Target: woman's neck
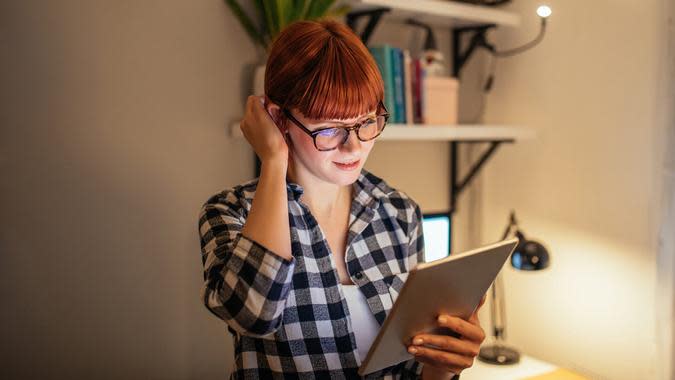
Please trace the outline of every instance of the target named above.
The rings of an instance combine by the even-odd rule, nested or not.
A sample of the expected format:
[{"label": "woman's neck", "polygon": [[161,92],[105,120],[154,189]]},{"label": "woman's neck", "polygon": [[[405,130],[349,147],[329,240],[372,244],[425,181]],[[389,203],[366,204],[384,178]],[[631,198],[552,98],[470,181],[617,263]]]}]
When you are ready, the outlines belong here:
[{"label": "woman's neck", "polygon": [[315,216],[319,218],[329,218],[334,216],[338,213],[342,213],[345,207],[349,207],[352,198],[353,186],[342,186],[322,181],[310,174],[302,175],[294,171],[289,171],[287,175],[288,181],[299,184],[303,189],[302,202],[307,205]]}]

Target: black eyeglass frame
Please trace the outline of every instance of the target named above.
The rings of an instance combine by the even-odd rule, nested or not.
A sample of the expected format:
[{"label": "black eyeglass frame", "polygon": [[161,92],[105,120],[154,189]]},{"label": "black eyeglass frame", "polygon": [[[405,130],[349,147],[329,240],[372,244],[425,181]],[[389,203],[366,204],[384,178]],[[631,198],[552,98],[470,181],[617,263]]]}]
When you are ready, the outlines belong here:
[{"label": "black eyeglass frame", "polygon": [[[307,128],[291,114],[289,110],[285,108],[282,111],[286,117],[287,117],[297,125],[300,129],[311,137],[312,137],[315,148],[320,151],[328,151],[335,150],[340,144],[344,144],[349,138],[351,131],[354,130],[358,139],[363,142],[369,141],[373,140],[379,136],[387,125],[390,114],[381,100],[378,105],[385,112],[381,114],[376,114],[375,118],[382,116],[385,118],[383,127],[374,137],[364,140],[359,136],[358,132],[363,123],[357,123],[349,127],[328,127],[322,128],[312,131]],[[346,130],[347,134],[344,140],[334,148],[330,149],[321,149],[317,147],[316,136],[325,130],[334,129],[336,128]]]}]

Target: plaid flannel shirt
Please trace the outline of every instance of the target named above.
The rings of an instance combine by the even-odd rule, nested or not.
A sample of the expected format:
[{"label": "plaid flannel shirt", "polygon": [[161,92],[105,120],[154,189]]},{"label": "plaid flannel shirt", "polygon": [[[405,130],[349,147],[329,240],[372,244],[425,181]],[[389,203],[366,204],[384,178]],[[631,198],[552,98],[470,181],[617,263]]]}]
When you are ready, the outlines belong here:
[{"label": "plaid flannel shirt", "polygon": [[[360,361],[347,305],[328,243],[315,218],[300,200],[303,190],[298,184],[287,183],[289,219],[293,259],[287,261],[241,233],[252,203],[258,179],[211,196],[200,209],[199,230],[204,271],[203,302],[212,313],[225,321],[234,338],[235,366],[230,379],[315,379],[361,379],[357,372]],[[352,280],[364,295],[376,320],[382,325],[401,289],[408,271],[423,260],[422,214],[418,205],[404,193],[390,187],[381,179],[363,169],[353,186],[354,194],[349,219],[348,241],[345,257],[347,270]],[[394,379],[419,378],[423,364],[412,359],[369,375],[365,379]]]}]

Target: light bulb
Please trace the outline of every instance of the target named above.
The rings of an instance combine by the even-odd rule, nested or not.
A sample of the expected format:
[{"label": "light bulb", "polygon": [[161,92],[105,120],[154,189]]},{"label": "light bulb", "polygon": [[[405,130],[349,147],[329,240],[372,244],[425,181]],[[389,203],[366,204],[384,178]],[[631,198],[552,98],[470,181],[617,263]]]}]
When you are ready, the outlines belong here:
[{"label": "light bulb", "polygon": [[544,5],[538,7],[537,12],[538,16],[539,16],[543,18],[548,18],[552,13],[551,7]]}]

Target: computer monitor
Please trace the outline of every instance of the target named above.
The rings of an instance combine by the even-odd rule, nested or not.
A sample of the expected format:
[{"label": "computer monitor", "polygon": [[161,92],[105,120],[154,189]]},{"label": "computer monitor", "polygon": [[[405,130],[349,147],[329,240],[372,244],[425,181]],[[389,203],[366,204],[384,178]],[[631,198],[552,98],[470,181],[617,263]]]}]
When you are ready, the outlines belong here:
[{"label": "computer monitor", "polygon": [[447,257],[450,253],[451,227],[449,214],[445,213],[427,213],[423,215],[423,230],[425,246],[425,261],[428,262]]}]

